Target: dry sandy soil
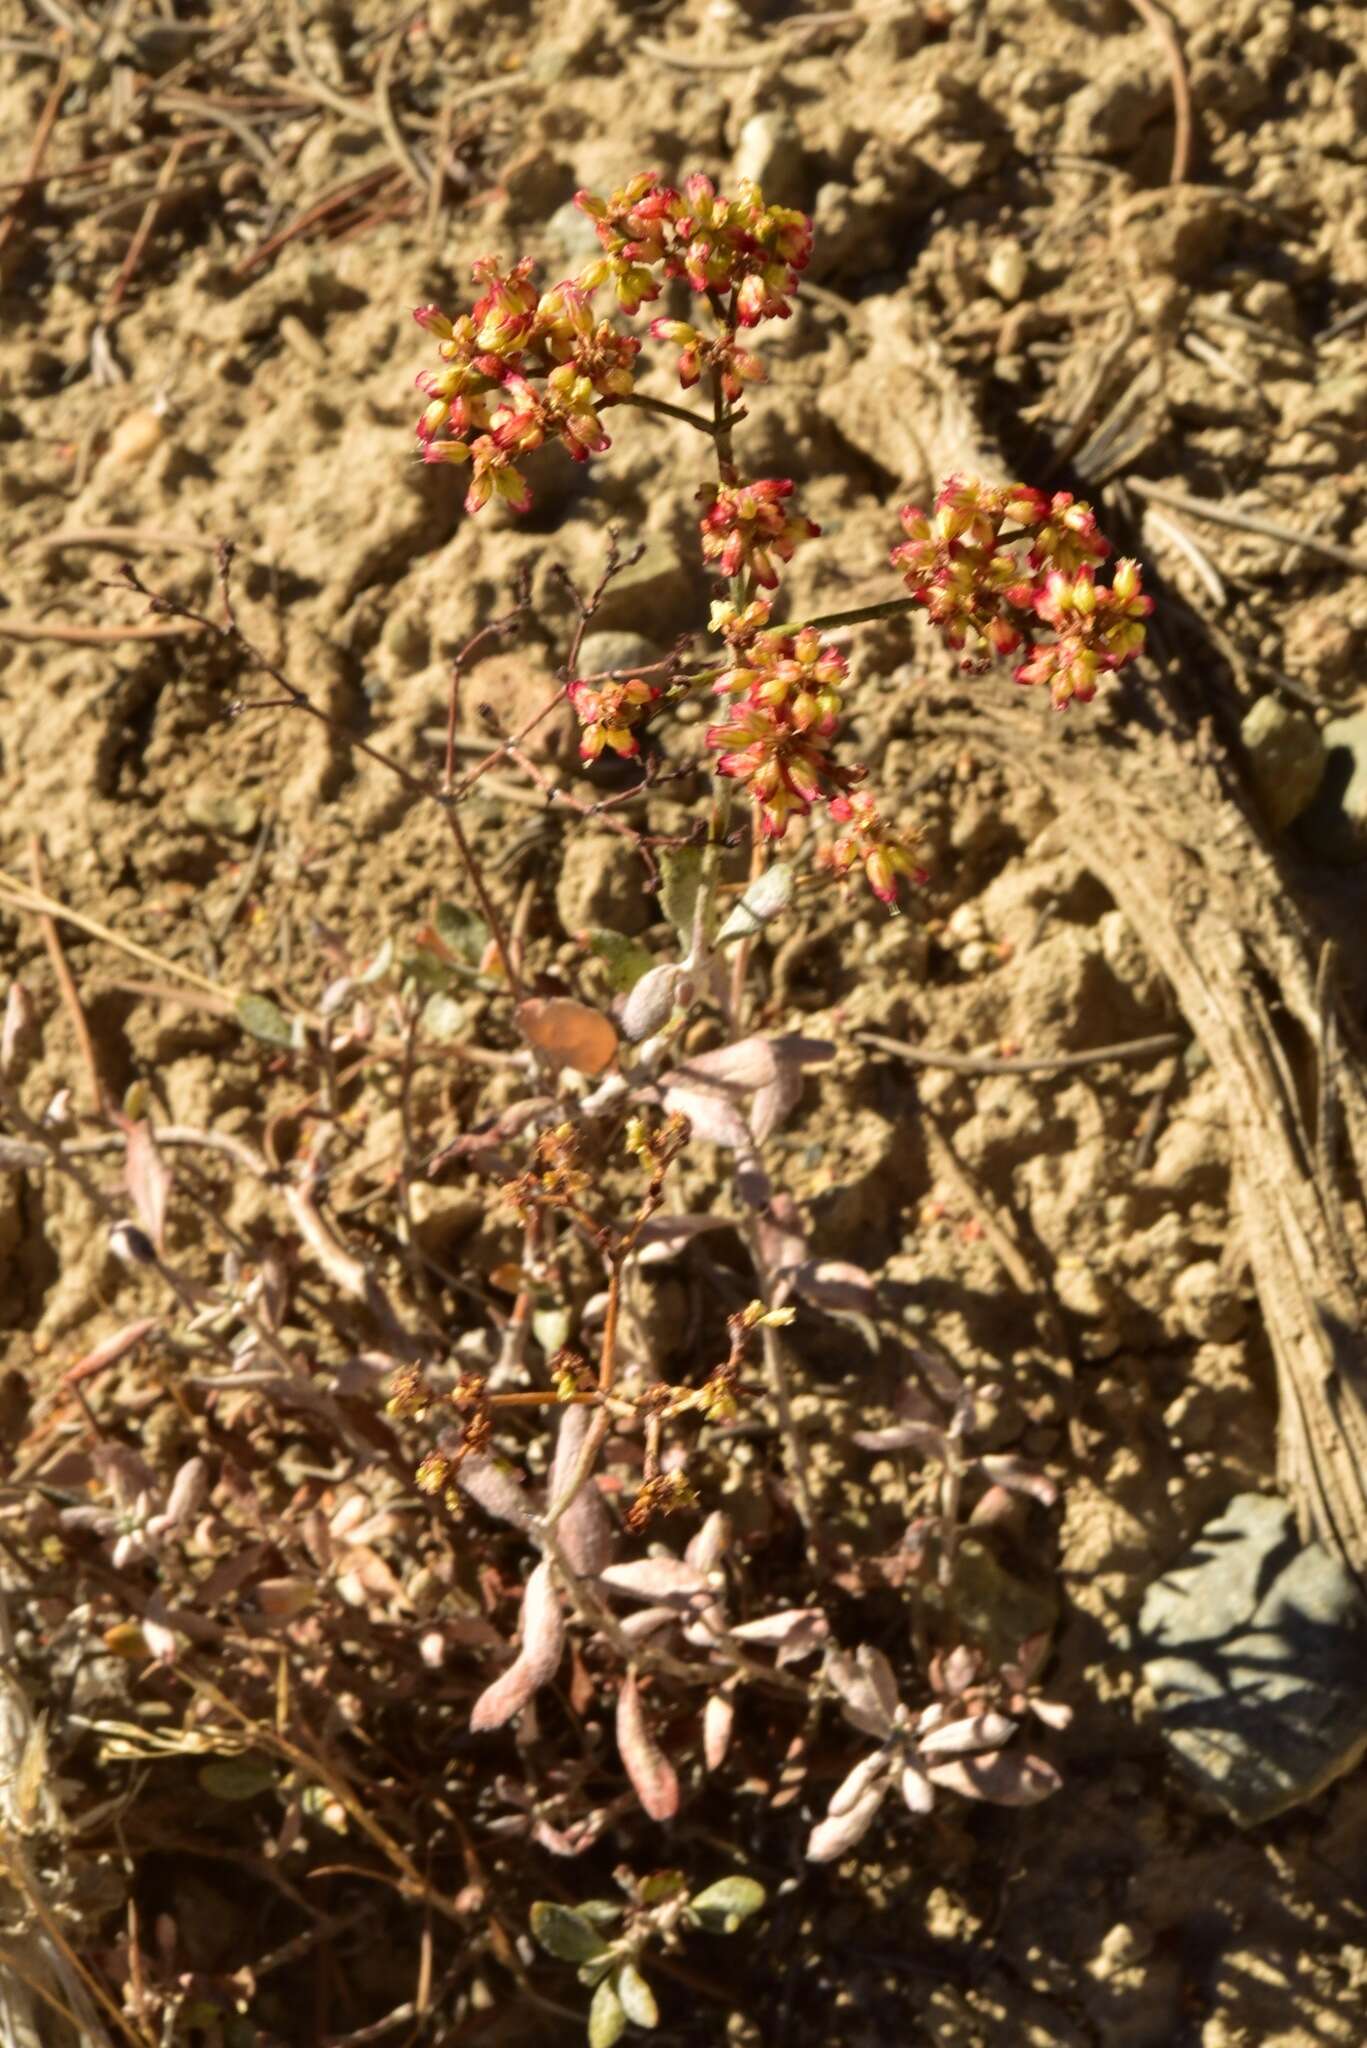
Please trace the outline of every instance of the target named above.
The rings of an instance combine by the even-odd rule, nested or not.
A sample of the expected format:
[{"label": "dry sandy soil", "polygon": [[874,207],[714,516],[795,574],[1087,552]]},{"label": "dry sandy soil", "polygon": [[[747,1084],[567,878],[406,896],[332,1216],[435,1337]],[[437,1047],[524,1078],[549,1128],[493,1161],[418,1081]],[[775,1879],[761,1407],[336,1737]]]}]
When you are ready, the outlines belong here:
[{"label": "dry sandy soil", "polygon": [[[824,537],[797,557],[785,590],[795,616],[887,597],[897,507],[958,462],[1073,486],[1150,566],[1159,602],[1154,654],[1067,726],[1077,792],[1028,771],[1060,735],[1000,683],[965,684],[904,620],[866,631],[855,726],[864,754],[925,825],[931,881],[900,921],[816,893],[759,957],[762,1020],[836,1043],[772,1155],[818,1249],[879,1276],[879,1330],[814,1316],[796,1344],[817,1489],[854,1603],[887,1619],[899,1596],[856,1566],[896,1548],[918,1475],[847,1442],[889,1416],[888,1343],[934,1344],[983,1389],[984,1447],[1029,1458],[1058,1492],[973,1533],[963,1624],[991,1637],[1057,1626],[1053,1692],[1074,1707],[1053,1802],[884,1821],[847,1865],[803,1865],[804,1803],[773,1806],[788,1730],[755,1717],[735,1762],[665,1835],[628,1808],[580,1864],[490,1832],[489,1764],[463,1726],[489,1630],[514,1626],[517,1546],[502,1590],[464,1579],[459,1530],[425,1530],[384,1458],[383,1393],[364,1340],[329,1331],[315,1355],[347,1434],[248,1389],[210,1395],[154,1339],[72,1390],[60,1376],[114,1331],[165,1309],[152,1278],[113,1257],[99,1209],[125,1206],[117,1149],[82,1154],[84,1182],[29,1167],[0,1179],[0,1534],[17,1673],[48,1726],[47,1788],[24,1853],[111,2041],[573,2040],[571,1975],[525,1948],[526,1902],[603,1890],[614,1862],[753,1869],[771,1893],[760,1937],[685,1954],[661,1986],[664,2041],[1175,2048],[1360,2042],[1367,1989],[1367,1794],[1360,1774],[1250,1834],[1200,1804],[1155,1736],[1122,1633],[1147,1589],[1227,1498],[1276,1484],[1277,1378],[1232,1185],[1228,1090],[1133,917],[1088,857],[1090,794],[1157,715],[1192,776],[1271,857],[1246,887],[1298,899],[1326,931],[1361,931],[1364,868],[1328,868],[1295,829],[1276,842],[1241,791],[1240,718],[1268,690],[1320,720],[1362,707],[1367,581],[1344,563],[1221,519],[1228,506],[1364,554],[1367,244],[1367,87],[1361,7],[1272,0],[945,0],[796,12],[775,4],[255,6],[10,0],[0,14],[2,175],[22,179],[46,121],[37,187],[0,194],[0,757],[3,969],[32,999],[12,1082],[28,1117],[97,1137],[89,1077],[37,918],[16,906],[39,834],[44,888],[159,962],[61,926],[108,1098],[294,1152],[306,1120],[290,1053],[244,1034],[215,988],[305,1005],[390,936],[403,949],[460,881],[443,816],[316,720],[235,706],[279,693],[226,642],[149,613],[116,569],[218,617],[212,545],[232,538],[242,627],[329,715],[422,778],[441,769],[450,657],[532,577],[532,620],[466,678],[461,759],[542,701],[569,634],[557,564],[591,587],[610,520],[645,554],[611,589],[592,630],[644,634],[660,652],[706,617],[693,543],[695,451],[684,428],[634,415],[586,471],[546,455],[531,517],[462,515],[459,476],[413,459],[414,304],[460,305],[475,256],[533,252],[556,277],[587,254],[574,189],[608,190],[639,168],[759,171],[768,196],[815,212],[818,256],[746,422],[746,463],[794,478]],[[602,996],[578,931],[611,923],[659,949],[662,915],[630,843],[547,805],[505,765],[464,812],[540,987]],[[214,1524],[197,1568],[195,1670],[244,1713],[337,1765],[415,1864],[416,1892],[303,1756],[232,1744],[233,1712],[186,1716],[196,1681],[150,1667],[136,1625],[158,1583],[67,1510],[108,1505],[124,1458],[156,1489],[196,1450],[212,1464]],[[508,1099],[503,1077],[450,1059],[352,1086],[330,1200],[362,1232],[410,1120],[425,1153]],[[487,1180],[461,1166],[411,1193],[442,1316],[478,1335],[518,1241]],[[221,1272],[213,1215],[263,1260],[283,1224],[256,1182],[177,1157],[170,1257],[189,1275]],[[760,1437],[714,1450],[699,1478],[731,1506],[758,1580],[804,1590]],[[632,1340],[662,1365],[709,1314],[709,1260],[683,1259],[640,1288]],[[1171,1031],[1174,1050],[1034,1074],[917,1070],[857,1033],[979,1055],[1075,1053]],[[509,1047],[505,996],[480,985],[460,998],[459,1037]],[[352,1496],[383,1513],[352,1561],[316,1531]],[[323,1608],[284,1636],[268,1588],[314,1572]],[[726,1163],[708,1150],[685,1183],[688,1207],[727,1204]],[[634,814],[657,835],[687,827],[687,780]],[[1,1893],[11,1965],[39,1937]],[[1347,953],[1344,1002],[1362,1009],[1361,960]],[[498,1768],[535,1774],[532,1737]],[[561,774],[562,731],[536,757]]]}]

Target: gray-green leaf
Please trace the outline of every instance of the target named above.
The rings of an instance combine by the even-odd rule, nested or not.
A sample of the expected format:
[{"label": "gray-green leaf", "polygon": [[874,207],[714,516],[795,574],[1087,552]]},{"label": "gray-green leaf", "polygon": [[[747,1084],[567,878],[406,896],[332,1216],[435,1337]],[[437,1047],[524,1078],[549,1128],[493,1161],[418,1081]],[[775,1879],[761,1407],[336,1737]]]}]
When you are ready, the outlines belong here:
[{"label": "gray-green leaf", "polygon": [[260,1756],[245,1755],[239,1757],[216,1759],[202,1766],[197,1774],[199,1785],[214,1798],[232,1802],[249,1800],[272,1788],[277,1780],[276,1767],[270,1760]]},{"label": "gray-green leaf", "polygon": [[625,1962],[615,1977],[615,1982],[618,1998],[628,2019],[645,2030],[657,2026],[659,2018],[658,2007],[652,1990],[645,1978],[632,1962]]},{"label": "gray-green leaf", "polygon": [[690,1910],[704,1928],[713,1932],[732,1933],[743,1921],[762,1907],[766,1896],[764,1887],[754,1880],[742,1875],[734,1875],[718,1881],[690,1900]]},{"label": "gray-green leaf", "polygon": [[489,933],[484,920],[474,911],[464,906],[445,901],[437,904],[433,921],[437,936],[450,951],[470,964],[477,966],[488,943]]},{"label": "gray-green leaf", "polygon": [[639,941],[609,929],[597,929],[589,933],[588,944],[593,954],[605,963],[611,987],[615,992],[626,993],[655,964],[653,956]]},{"label": "gray-green leaf", "polygon": [[626,2029],[627,2017],[619,1998],[612,1978],[605,1978],[598,1987],[590,2007],[588,2026],[589,2048],[613,2048]]},{"label": "gray-green leaf", "polygon": [[290,1020],[274,1001],[266,997],[246,992],[238,997],[235,1006],[236,1019],[248,1033],[263,1042],[277,1047],[292,1048],[295,1042]]},{"label": "gray-green leaf", "polygon": [[703,876],[704,850],[698,847],[685,847],[666,851],[661,856],[660,900],[666,916],[675,928],[685,949],[691,948],[696,903]]},{"label": "gray-green leaf", "polygon": [[469,1029],[469,1017],[464,1003],[442,991],[436,991],[429,997],[423,1009],[422,1026],[429,1037],[440,1042],[450,1042],[462,1036]]},{"label": "gray-green leaf", "polygon": [[582,1915],[573,1909],[555,1902],[540,1901],[532,1905],[530,1916],[531,1931],[536,1939],[548,1952],[566,1962],[584,1963],[603,1953],[606,1944],[596,1928]]},{"label": "gray-green leaf", "polygon": [[718,945],[754,937],[769,922],[788,906],[794,893],[793,869],[785,862],[777,861],[772,863],[746,890],[723,924],[717,936]]}]

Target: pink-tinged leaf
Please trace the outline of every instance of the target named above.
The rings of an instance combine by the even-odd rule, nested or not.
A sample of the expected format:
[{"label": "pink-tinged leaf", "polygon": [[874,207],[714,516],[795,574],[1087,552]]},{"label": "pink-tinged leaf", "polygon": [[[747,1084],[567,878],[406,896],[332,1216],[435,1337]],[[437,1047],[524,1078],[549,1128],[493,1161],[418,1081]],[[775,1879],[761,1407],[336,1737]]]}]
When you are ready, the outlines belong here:
[{"label": "pink-tinged leaf", "polygon": [[178,1640],[175,1630],[165,1622],[154,1618],[149,1611],[142,1616],[141,1629],[149,1652],[156,1661],[164,1665],[174,1664],[178,1653]]},{"label": "pink-tinged leaf", "polygon": [[617,1032],[609,1019],[594,1009],[568,998],[529,998],[517,1006],[517,1021],[525,1040],[555,1068],[570,1068],[591,1078],[605,1071],[616,1057],[618,1046]]},{"label": "pink-tinged leaf", "polygon": [[642,1600],[669,1604],[674,1611],[693,1611],[714,1601],[716,1596],[706,1574],[688,1564],[667,1554],[610,1564],[599,1575],[603,1583],[612,1589]]},{"label": "pink-tinged leaf", "polygon": [[1052,1642],[1051,1632],[1047,1629],[1036,1633],[1024,1641],[1019,1647],[1012,1668],[1010,1682],[1019,1689],[1024,1690],[1038,1677],[1047,1662]]},{"label": "pink-tinged leaf", "polygon": [[709,1772],[719,1769],[724,1761],[729,1748],[734,1726],[735,1711],[733,1699],[725,1692],[715,1692],[709,1696],[705,1704],[702,1723],[704,1765]]},{"label": "pink-tinged leaf", "polygon": [[671,1084],[664,1093],[663,1102],[667,1112],[687,1116],[694,1136],[730,1149],[745,1152],[751,1148],[750,1131],[745,1119],[734,1103],[720,1092]]},{"label": "pink-tinged leaf", "polygon": [[1021,1459],[1009,1455],[987,1454],[979,1460],[982,1469],[995,1484],[1009,1490],[1029,1496],[1047,1507],[1053,1505],[1058,1497],[1058,1488],[1048,1477]]},{"label": "pink-tinged leaf", "polygon": [[912,1449],[929,1458],[943,1458],[946,1442],[943,1430],[933,1424],[908,1422],[877,1430],[851,1432],[853,1443],[866,1451],[878,1453],[907,1449]]},{"label": "pink-tinged leaf", "polygon": [[1062,1702],[1031,1698],[1027,1703],[1029,1711],[1044,1725],[1052,1730],[1061,1732],[1069,1727],[1073,1719],[1073,1708]]},{"label": "pink-tinged leaf", "polygon": [[755,1142],[762,1145],[784,1121],[801,1099],[804,1082],[801,1069],[790,1065],[780,1065],[773,1079],[755,1092],[750,1108],[750,1127]]},{"label": "pink-tinged leaf", "polygon": [[674,1069],[674,1078],[684,1084],[719,1084],[731,1091],[751,1091],[772,1081],[778,1068],[773,1042],[765,1036],[753,1036],[725,1047],[695,1055]]},{"label": "pink-tinged leaf", "polygon": [[620,1021],[624,1036],[635,1044],[661,1031],[673,1011],[681,971],[677,963],[666,963],[648,970],[632,987],[621,1008]]},{"label": "pink-tinged leaf", "polygon": [[522,1612],[522,1646],[515,1662],[478,1697],[471,1712],[470,1730],[480,1732],[500,1727],[523,1709],[536,1692],[555,1675],[564,1646],[564,1614],[553,1584],[549,1565],[543,1561],[530,1573],[524,1593]]},{"label": "pink-tinged leaf", "polygon": [[131,1123],[126,1130],[125,1163],[125,1182],[138,1222],[160,1256],[164,1254],[165,1218],[172,1181],[171,1174],[160,1154],[150,1125],[145,1120]]},{"label": "pink-tinged leaf", "polygon": [[998,1752],[992,1755],[959,1757],[931,1767],[928,1774],[935,1785],[971,1798],[1008,1806],[1024,1806],[1040,1802],[1060,1789],[1063,1781],[1056,1770],[1041,1758],[1012,1752]]},{"label": "pink-tinged leaf", "polygon": [[634,1611],[620,1623],[621,1632],[632,1642],[644,1641],[664,1627],[678,1623],[679,1615],[677,1608],[670,1606],[651,1606]]},{"label": "pink-tinged leaf", "polygon": [[198,1512],[208,1495],[208,1469],[204,1458],[197,1456],[185,1461],[179,1468],[171,1485],[164,1510],[149,1523],[149,1528],[158,1533],[175,1528]]},{"label": "pink-tinged leaf", "polygon": [[993,1710],[955,1720],[925,1734],[919,1741],[920,1754],[925,1758],[957,1756],[1000,1749],[1017,1731],[1018,1723]]},{"label": "pink-tinged leaf", "polygon": [[940,1663],[938,1674],[934,1674],[938,1688],[951,1698],[957,1697],[967,1690],[977,1678],[981,1663],[979,1655],[967,1645],[959,1644],[944,1657]]},{"label": "pink-tinged leaf", "polygon": [[814,1827],[809,1837],[805,1853],[808,1861],[819,1862],[835,1860],[855,1846],[867,1832],[882,1803],[886,1785],[886,1780],[866,1793],[863,1799],[848,1812],[839,1816],[828,1816]]},{"label": "pink-tinged leaf", "polygon": [[8,1078],[14,1074],[17,1068],[21,1046],[31,1031],[34,1017],[31,1000],[25,988],[17,979],[10,983],[6,1001],[3,1024],[0,1030],[0,1073]]},{"label": "pink-tinged leaf", "polygon": [[777,1190],[768,1211],[755,1220],[755,1229],[762,1263],[773,1275],[783,1274],[798,1266],[807,1258],[809,1249],[800,1214],[792,1197]]},{"label": "pink-tinged leaf", "polygon": [[842,1817],[860,1804],[875,1786],[881,1786],[891,1767],[891,1758],[887,1752],[879,1750],[866,1755],[854,1766],[837,1788],[828,1804],[828,1816]]},{"label": "pink-tinged leaf", "polygon": [[970,1526],[977,1528],[989,1528],[1013,1524],[1021,1513],[1019,1498],[1000,1485],[991,1485],[974,1506],[968,1518]]},{"label": "pink-tinged leaf", "polygon": [[877,1291],[871,1276],[861,1267],[853,1263],[835,1260],[804,1261],[795,1271],[792,1283],[796,1292],[813,1305],[826,1309],[872,1314],[877,1308]]},{"label": "pink-tinged leaf", "polygon": [[829,1623],[823,1609],[807,1608],[784,1611],[735,1626],[729,1632],[736,1640],[776,1648],[779,1667],[797,1660],[823,1646],[829,1635]]},{"label": "pink-tinged leaf", "polygon": [[86,1353],[62,1375],[61,1384],[70,1385],[95,1375],[128,1354],[150,1333],[160,1327],[160,1317],[150,1316],[137,1319],[124,1326]]},{"label": "pink-tinged leaf", "polygon": [[647,1220],[637,1234],[636,1263],[643,1266],[658,1264],[680,1256],[696,1236],[733,1227],[733,1219],[724,1215],[689,1216],[661,1215]]},{"label": "pink-tinged leaf", "polygon": [[948,1360],[921,1347],[912,1347],[912,1357],[915,1365],[940,1400],[951,1406],[959,1400],[966,1390],[965,1381]]},{"label": "pink-tinged leaf", "polygon": [[618,1696],[616,1715],[616,1736],[620,1756],[628,1777],[646,1813],[659,1823],[671,1819],[678,1810],[680,1794],[677,1775],[656,1742],[647,1722],[635,1674],[629,1671]]},{"label": "pink-tinged leaf", "polygon": [[685,1562],[701,1574],[709,1574],[720,1569],[731,1539],[731,1521],[723,1510],[714,1510],[706,1518],[686,1547]]},{"label": "pink-tinged leaf", "polygon": [[298,1617],[314,1605],[317,1599],[317,1586],[313,1580],[295,1576],[261,1580],[253,1590],[253,1596],[262,1613],[271,1619],[287,1621]]},{"label": "pink-tinged leaf", "polygon": [[532,1506],[520,1482],[510,1468],[489,1453],[478,1453],[464,1460],[456,1470],[457,1485],[492,1517],[505,1521],[524,1531],[528,1531],[534,1518]]},{"label": "pink-tinged leaf", "polygon": [[[612,1556],[614,1537],[613,1526],[597,1486],[590,1477],[580,1488],[558,1524],[560,1540],[574,1571],[591,1577],[601,1571]],[[562,1410],[546,1495],[548,1503],[557,1503],[573,1481],[586,1440],[596,1418],[588,1406],[574,1405]]]},{"label": "pink-tinged leaf", "polygon": [[857,1728],[882,1740],[891,1734],[899,1702],[896,1680],[886,1657],[873,1646],[862,1645],[854,1655],[842,1652],[829,1655],[824,1668],[826,1676],[840,1697],[846,1718]]},{"label": "pink-tinged leaf", "polygon": [[935,1795],[934,1787],[928,1776],[915,1764],[908,1762],[900,1774],[899,1785],[904,1801],[909,1811],[917,1816],[926,1814],[933,1810]]}]

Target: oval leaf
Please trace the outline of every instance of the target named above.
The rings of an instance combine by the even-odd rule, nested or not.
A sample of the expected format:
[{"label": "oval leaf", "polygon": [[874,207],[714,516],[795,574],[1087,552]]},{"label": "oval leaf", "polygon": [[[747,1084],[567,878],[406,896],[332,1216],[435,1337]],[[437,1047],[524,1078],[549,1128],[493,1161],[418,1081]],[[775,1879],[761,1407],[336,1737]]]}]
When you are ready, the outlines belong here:
[{"label": "oval leaf", "polygon": [[570,1068],[592,1078],[604,1071],[616,1057],[618,1041],[615,1028],[607,1017],[572,998],[529,998],[518,1006],[517,1020],[526,1042],[557,1068]]},{"label": "oval leaf", "polygon": [[627,1961],[616,1975],[615,1984],[619,2001],[629,2021],[645,2029],[653,2029],[658,2025],[659,2013],[654,1995],[648,1983],[633,1963]]},{"label": "oval leaf", "polygon": [[262,1042],[282,1048],[291,1048],[294,1043],[292,1027],[285,1013],[270,998],[246,992],[238,997],[235,1006],[235,1014],[238,1021],[248,1033]]},{"label": "oval leaf", "polygon": [[586,1917],[576,1911],[559,1903],[542,1901],[533,1904],[530,1914],[531,1931],[542,1947],[561,1960],[578,1964],[587,1962],[604,1953],[607,1945],[602,1936]]},{"label": "oval leaf", "polygon": [[772,863],[746,890],[717,933],[717,944],[722,945],[753,937],[788,906],[794,893],[794,872],[785,862],[777,861]]},{"label": "oval leaf", "polygon": [[[581,1487],[559,1520],[560,1541],[575,1572],[590,1576],[601,1572],[611,1557],[614,1540],[612,1523],[597,1486],[590,1477]],[[576,1405],[563,1409],[546,1494],[548,1503],[557,1503],[572,1482],[594,1417],[588,1406]]]},{"label": "oval leaf", "polygon": [[627,2019],[612,1978],[603,1978],[596,1991],[589,2011],[588,2032],[589,2048],[613,2048],[626,2029]]},{"label": "oval leaf", "polygon": [[1017,1723],[998,1712],[989,1711],[955,1720],[923,1736],[918,1744],[923,1757],[958,1756],[1000,1749],[1017,1730]]},{"label": "oval leaf", "polygon": [[618,1696],[616,1715],[616,1736],[622,1763],[644,1809],[652,1819],[662,1822],[672,1818],[678,1809],[680,1795],[677,1775],[656,1742],[647,1722],[635,1674],[629,1672]]},{"label": "oval leaf", "polygon": [[470,1730],[480,1732],[501,1726],[518,1713],[539,1688],[553,1677],[559,1664],[564,1638],[564,1615],[552,1581],[549,1564],[542,1562],[530,1574],[524,1594],[522,1614],[522,1649],[512,1665],[479,1696],[471,1712]]},{"label": "oval leaf", "polygon": [[808,1860],[818,1862],[834,1860],[856,1845],[867,1831],[881,1805],[886,1784],[885,1780],[865,1794],[864,1798],[846,1813],[836,1817],[828,1816],[814,1827],[809,1837],[805,1854]]},{"label": "oval leaf", "polygon": [[692,945],[696,907],[702,879],[704,854],[699,846],[665,850],[661,857],[661,881],[659,895],[664,913],[674,927],[686,950]]},{"label": "oval leaf", "polygon": [[728,1693],[716,1692],[709,1696],[704,1707],[702,1727],[704,1763],[707,1771],[720,1769],[729,1748],[734,1724],[734,1704]]},{"label": "oval leaf", "polygon": [[600,1574],[603,1583],[616,1590],[646,1601],[666,1603],[691,1610],[715,1600],[715,1592],[705,1574],[695,1567],[670,1556],[660,1555],[608,1565]]},{"label": "oval leaf", "polygon": [[625,1036],[632,1042],[642,1041],[662,1029],[674,1009],[676,987],[682,971],[674,962],[653,967],[636,982],[622,1007],[621,1024]]},{"label": "oval leaf", "polygon": [[763,1907],[767,1896],[764,1887],[754,1879],[737,1873],[718,1881],[695,1896],[690,1902],[690,1911],[708,1931],[728,1933],[735,1931],[745,1920]]},{"label": "oval leaf", "polygon": [[1061,1789],[1062,1781],[1057,1771],[1042,1759],[1027,1755],[998,1752],[992,1755],[960,1757],[932,1766],[927,1774],[935,1785],[967,1797],[1009,1806],[1021,1806],[1037,1803]]}]

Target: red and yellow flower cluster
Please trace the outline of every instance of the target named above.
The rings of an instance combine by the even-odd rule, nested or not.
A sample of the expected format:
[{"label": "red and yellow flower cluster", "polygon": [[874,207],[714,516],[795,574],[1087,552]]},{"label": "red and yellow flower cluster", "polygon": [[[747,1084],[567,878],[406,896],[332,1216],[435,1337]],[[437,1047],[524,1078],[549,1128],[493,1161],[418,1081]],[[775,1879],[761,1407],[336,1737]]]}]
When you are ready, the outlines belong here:
[{"label": "red and yellow flower cluster", "polygon": [[[962,652],[965,672],[982,672],[992,657],[1024,653],[1013,673],[1021,685],[1048,684],[1055,709],[1094,697],[1101,675],[1123,667],[1142,650],[1151,600],[1142,593],[1140,566],[1130,558],[1118,561],[1109,586],[1096,582],[1097,568],[1110,556],[1110,545],[1098,531],[1092,508],[1065,491],[1050,495],[1027,486],[996,488],[957,475],[945,481],[930,514],[908,505],[899,516],[907,539],[891,551],[892,563],[903,570],[906,583],[951,648]],[[1057,637],[1041,637],[1041,626]]]},{"label": "red and yellow flower cluster", "polygon": [[519,512],[528,509],[532,498],[516,460],[548,440],[557,439],[579,462],[611,445],[598,416],[602,407],[631,393],[638,340],[593,317],[590,292],[570,281],[541,294],[531,281],[532,260],[525,258],[504,276],[489,258],[475,264],[475,277],[486,286],[470,313],[452,322],[431,305],[415,310],[417,322],[436,336],[443,369],[419,374],[417,384],[430,400],[416,426],[427,462],[471,463],[473,472],[465,509],[473,513],[497,497]]},{"label": "red and yellow flower cluster", "polygon": [[794,210],[766,205],[758,186],[743,180],[734,198],[726,198],[700,173],[676,192],[648,171],[605,200],[581,191],[575,201],[593,220],[603,251],[574,278],[541,293],[533,281],[530,257],[503,274],[490,257],[474,265],[475,280],[485,288],[469,312],[452,322],[434,306],[419,307],[414,318],[437,337],[442,367],[416,380],[428,401],[416,427],[425,460],[473,466],[465,509],[474,513],[496,497],[521,513],[532,500],[518,463],[531,450],[555,439],[579,462],[611,446],[599,414],[631,393],[640,339],[593,315],[593,294],[610,283],[621,311],[632,314],[679,277],[707,300],[720,330],[712,339],[687,322],[656,319],[650,333],[679,347],[680,383],[689,388],[707,369],[727,404],[764,374],[758,359],[737,340],[737,329],[791,313],[789,298],[812,249],[811,221]]}]

